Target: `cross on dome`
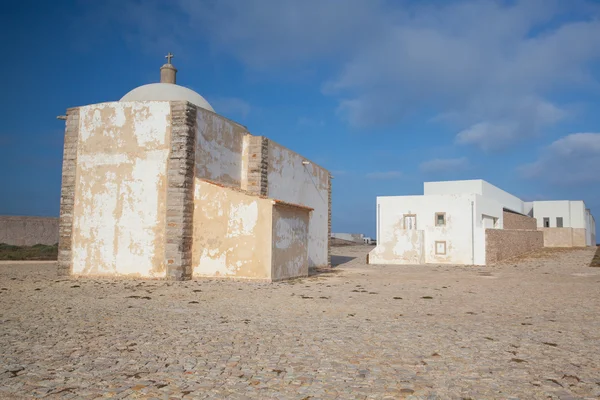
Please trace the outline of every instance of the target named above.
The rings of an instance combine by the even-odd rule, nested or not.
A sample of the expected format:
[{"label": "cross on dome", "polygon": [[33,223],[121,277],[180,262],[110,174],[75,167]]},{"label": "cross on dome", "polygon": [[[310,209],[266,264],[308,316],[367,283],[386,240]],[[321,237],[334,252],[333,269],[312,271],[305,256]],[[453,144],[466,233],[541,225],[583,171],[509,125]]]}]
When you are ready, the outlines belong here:
[{"label": "cross on dome", "polygon": [[170,51],[165,58],[167,58],[167,63],[170,64],[171,64],[171,60],[174,56]]}]

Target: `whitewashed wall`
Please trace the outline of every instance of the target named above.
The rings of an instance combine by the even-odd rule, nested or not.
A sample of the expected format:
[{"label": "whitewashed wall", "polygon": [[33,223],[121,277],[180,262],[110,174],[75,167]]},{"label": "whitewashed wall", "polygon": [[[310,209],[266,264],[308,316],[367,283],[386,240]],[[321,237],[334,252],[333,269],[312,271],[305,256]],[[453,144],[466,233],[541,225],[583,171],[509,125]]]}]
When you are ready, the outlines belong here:
[{"label": "whitewashed wall", "polygon": [[289,278],[304,276],[308,276],[308,241],[309,211],[305,209],[275,205],[273,208],[273,228],[272,265],[272,280],[276,281]]},{"label": "whitewashed wall", "polygon": [[574,226],[571,216],[572,211],[570,201],[564,200],[566,201],[533,201],[533,216],[536,218],[538,227],[543,227],[543,218],[550,218],[550,227],[552,228],[556,227],[556,217],[563,217],[563,227],[578,228],[584,228],[584,225],[578,226]]},{"label": "whitewashed wall", "polygon": [[244,170],[243,159],[244,135],[248,133],[243,127],[216,114],[199,108],[197,115],[197,142],[195,158],[196,166],[196,177],[218,182],[233,187],[241,187],[242,177]]},{"label": "whitewashed wall", "polygon": [[517,197],[483,180],[461,180],[457,181],[427,182],[424,183],[424,195],[445,194],[477,194],[496,201],[506,208],[519,213],[524,213],[524,202]]},{"label": "whitewashed wall", "polygon": [[308,258],[310,267],[326,266],[328,261],[328,196],[329,174],[325,169],[313,163],[303,166],[304,157],[270,140],[269,143],[268,197],[313,208],[309,221]]},{"label": "whitewashed wall", "polygon": [[194,234],[192,252],[193,275],[253,279],[271,279],[272,208],[272,201],[244,193],[232,188],[224,187],[196,179],[194,197]]},{"label": "whitewashed wall", "polygon": [[[396,247],[397,242],[406,235],[404,221],[404,214],[416,214],[417,231],[423,231],[423,239],[424,263],[472,264],[472,230],[471,203],[474,199],[474,195],[459,195],[402,196],[394,197],[377,197],[379,214],[378,219],[378,227],[377,248],[371,253],[381,258],[396,258],[400,260],[405,258],[401,253],[407,247],[403,245]],[[446,212],[446,225],[442,227],[435,226],[435,216],[436,212]],[[446,255],[436,254],[435,247],[435,241],[446,241]]]},{"label": "whitewashed wall", "polygon": [[166,175],[170,136],[170,102],[112,102],[80,107],[80,117],[72,243],[73,265],[73,275],[132,275],[146,277],[161,277],[165,275],[164,260],[164,245],[167,179]]},{"label": "whitewashed wall", "polygon": [[[419,259],[416,253],[422,241],[423,263],[470,264],[485,265],[485,231],[484,216],[496,219],[496,229],[503,226],[502,207],[497,201],[473,194],[454,194],[448,195],[377,197],[379,214],[377,218],[377,247],[370,254],[370,263],[413,264]],[[417,230],[420,234],[405,230],[404,221],[404,214],[416,214],[417,222]],[[446,226],[441,227],[435,226],[435,215],[438,211],[446,213]],[[436,241],[446,241],[446,255],[435,254]]]}]

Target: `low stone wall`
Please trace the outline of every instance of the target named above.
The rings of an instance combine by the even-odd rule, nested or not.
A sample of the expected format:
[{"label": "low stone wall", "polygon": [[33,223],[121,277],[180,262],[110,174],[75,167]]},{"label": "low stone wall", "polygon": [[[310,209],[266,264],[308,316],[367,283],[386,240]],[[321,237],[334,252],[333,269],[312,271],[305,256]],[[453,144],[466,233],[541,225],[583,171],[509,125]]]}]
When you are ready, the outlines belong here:
[{"label": "low stone wall", "polygon": [[486,265],[491,265],[503,260],[531,252],[544,247],[544,237],[543,232],[535,230],[518,230],[496,229],[486,229]]},{"label": "low stone wall", "polygon": [[585,228],[540,228],[538,229],[544,233],[544,247],[586,247],[586,243]]},{"label": "low stone wall", "polygon": [[524,215],[513,213],[514,212],[503,211],[503,228],[509,230],[537,230],[537,222],[536,218],[530,217]]},{"label": "low stone wall", "polygon": [[0,243],[4,243],[19,246],[31,246],[36,244],[53,245],[58,243],[59,232],[58,225],[58,218],[50,217],[14,216],[0,216]]}]

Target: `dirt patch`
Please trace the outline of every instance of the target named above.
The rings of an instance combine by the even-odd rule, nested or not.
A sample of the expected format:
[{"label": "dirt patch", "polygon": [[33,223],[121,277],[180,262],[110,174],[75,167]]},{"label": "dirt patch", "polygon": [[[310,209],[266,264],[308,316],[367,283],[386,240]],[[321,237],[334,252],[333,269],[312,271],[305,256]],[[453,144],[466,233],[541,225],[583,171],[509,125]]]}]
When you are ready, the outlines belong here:
[{"label": "dirt patch", "polygon": [[589,266],[592,267],[600,268],[600,247],[597,247],[597,249],[594,256],[591,261]]}]

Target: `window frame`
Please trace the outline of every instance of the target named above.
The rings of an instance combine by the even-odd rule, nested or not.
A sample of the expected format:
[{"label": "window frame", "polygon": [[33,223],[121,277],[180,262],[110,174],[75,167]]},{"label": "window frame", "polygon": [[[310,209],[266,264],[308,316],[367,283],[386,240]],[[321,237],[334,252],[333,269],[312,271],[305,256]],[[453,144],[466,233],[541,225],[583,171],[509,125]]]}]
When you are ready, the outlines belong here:
[{"label": "window frame", "polygon": [[[543,217],[543,227],[545,228],[549,228],[550,226],[550,217]],[[547,225],[546,227],[546,223],[547,221]]]},{"label": "window frame", "polygon": [[[446,212],[436,212],[435,215],[434,223],[436,227],[445,227],[447,223],[446,216]],[[438,224],[438,216],[441,216],[439,215],[443,216],[443,224]]]},{"label": "window frame", "polygon": [[406,217],[414,217],[414,222],[415,220],[414,228],[411,230],[417,230],[417,215],[413,213],[414,214],[403,214],[403,222],[404,228],[405,230],[409,230],[407,227],[406,221]]},{"label": "window frame", "polygon": [[[434,249],[436,255],[447,255],[447,248],[446,241],[436,241],[435,240]],[[438,244],[443,244],[443,252],[438,252]]]},{"label": "window frame", "polygon": [[[564,221],[563,217],[556,217],[556,226],[557,228],[561,228],[564,227]],[[559,223],[560,220],[560,225]]]}]

